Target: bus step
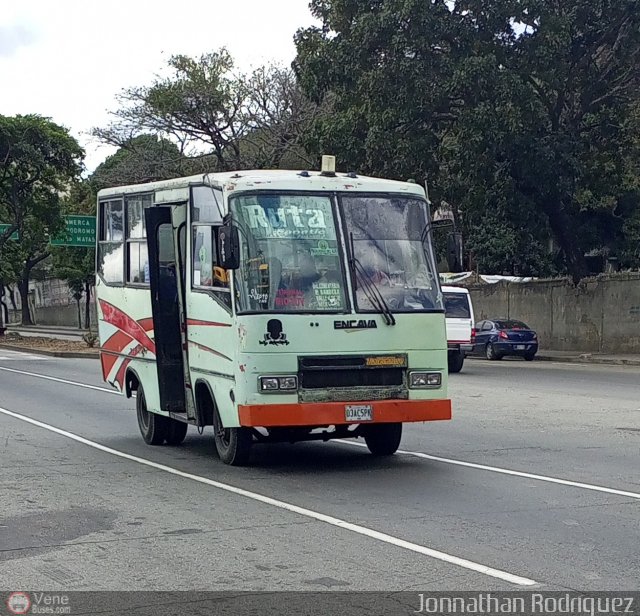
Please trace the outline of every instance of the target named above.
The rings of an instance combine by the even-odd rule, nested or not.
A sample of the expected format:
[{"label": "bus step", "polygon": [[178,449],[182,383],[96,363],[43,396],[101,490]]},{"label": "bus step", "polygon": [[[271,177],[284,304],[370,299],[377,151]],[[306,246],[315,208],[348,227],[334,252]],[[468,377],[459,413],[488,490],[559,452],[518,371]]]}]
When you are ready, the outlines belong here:
[{"label": "bus step", "polygon": [[187,415],[186,413],[175,413],[171,412],[170,415],[171,418],[185,423],[195,423],[195,420],[190,420]]}]

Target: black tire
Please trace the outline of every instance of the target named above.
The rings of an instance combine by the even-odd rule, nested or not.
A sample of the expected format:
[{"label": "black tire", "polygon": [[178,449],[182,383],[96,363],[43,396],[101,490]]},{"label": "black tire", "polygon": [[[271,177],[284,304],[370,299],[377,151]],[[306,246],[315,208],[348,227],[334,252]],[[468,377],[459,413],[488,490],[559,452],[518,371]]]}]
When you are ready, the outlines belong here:
[{"label": "black tire", "polygon": [[247,464],[249,460],[252,441],[253,437],[250,430],[242,427],[230,428],[224,428],[221,421],[217,408],[214,408],[213,422],[215,446],[220,459],[226,464],[234,466],[243,466]]},{"label": "black tire", "polygon": [[169,420],[165,440],[167,445],[174,446],[180,445],[184,440],[186,436],[188,428],[188,423],[175,420]]},{"label": "black tire", "polygon": [[485,355],[487,359],[492,361],[501,360],[503,356],[496,352],[494,347],[492,343],[488,343],[485,350]]},{"label": "black tire", "polygon": [[459,373],[463,367],[465,356],[462,351],[456,351],[448,353],[448,369],[449,373]]},{"label": "black tire", "polygon": [[384,424],[377,424],[366,426],[364,437],[367,446],[370,452],[375,456],[386,456],[393,455],[399,447],[402,435],[402,423],[388,423]]},{"label": "black tire", "polygon": [[525,362],[526,361],[533,361],[535,357],[535,353],[528,353],[524,355]]},{"label": "black tire", "polygon": [[169,421],[166,417],[147,410],[146,399],[142,385],[139,384],[136,395],[136,408],[138,424],[142,437],[147,444],[156,446],[163,444],[167,436]]}]

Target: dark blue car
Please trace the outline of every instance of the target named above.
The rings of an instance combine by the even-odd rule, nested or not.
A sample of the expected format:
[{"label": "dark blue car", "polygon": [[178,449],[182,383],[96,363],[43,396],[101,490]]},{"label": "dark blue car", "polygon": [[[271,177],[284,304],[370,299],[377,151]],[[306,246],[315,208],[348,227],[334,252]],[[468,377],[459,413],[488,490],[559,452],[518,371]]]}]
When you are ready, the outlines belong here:
[{"label": "dark blue car", "polygon": [[506,356],[520,356],[529,361],[533,360],[538,350],[538,338],[536,333],[523,322],[511,319],[482,320],[476,324],[476,331],[474,353],[483,355],[490,360],[499,360]]}]

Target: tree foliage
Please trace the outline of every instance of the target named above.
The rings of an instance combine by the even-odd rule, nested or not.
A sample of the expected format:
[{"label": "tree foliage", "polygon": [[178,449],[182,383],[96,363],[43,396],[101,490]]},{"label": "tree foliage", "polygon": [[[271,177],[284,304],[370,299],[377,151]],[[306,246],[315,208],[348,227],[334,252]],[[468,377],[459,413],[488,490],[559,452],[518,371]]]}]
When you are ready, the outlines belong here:
[{"label": "tree foliage", "polygon": [[[85,315],[84,324],[85,328],[90,328],[90,308],[91,290],[95,283],[95,263],[96,255],[95,248],[72,246],[53,246],[50,250],[52,258],[51,263],[54,276],[66,282],[72,295],[78,304],[78,310],[80,316],[80,300],[84,294],[85,300]],[[63,201],[62,208],[64,213],[96,215],[96,193],[92,181],[82,180],[73,183]],[[78,326],[81,327],[81,319],[79,315],[78,320]]]},{"label": "tree foliage", "polygon": [[30,229],[33,221],[40,221],[40,234],[47,225],[51,229],[59,223],[60,209],[60,195],[66,190],[69,183],[80,174],[83,151],[66,129],[45,118],[33,115],[9,117],[0,115],[0,222],[10,225],[0,236],[0,255],[9,237],[16,231],[25,232]]},{"label": "tree foliage", "polygon": [[119,95],[120,107],[113,114],[114,120],[108,127],[94,129],[93,134],[104,142],[129,150],[134,139],[146,134],[158,135],[173,142],[181,155],[189,155],[190,164],[196,164],[200,155],[209,166],[207,170],[231,170],[252,167],[278,167],[293,157],[304,159],[305,153],[300,144],[306,126],[312,121],[315,106],[303,96],[291,71],[275,65],[261,68],[246,76],[236,71],[231,56],[224,48],[197,58],[180,55],[171,57],[168,62],[169,75],[155,79],[150,85],[128,88]]},{"label": "tree foliage", "polygon": [[451,202],[479,266],[496,271],[540,274],[567,271],[577,280],[587,273],[585,253],[593,249],[620,253],[629,263],[638,240],[638,87],[640,83],[640,13],[634,0],[493,0],[424,1],[420,0],[312,0],[312,10],[323,25],[298,32],[295,69],[305,92],[315,101],[331,100],[332,112],[316,120],[306,145],[311,151],[336,153],[342,167],[399,178],[429,178],[434,198]]},{"label": "tree foliage", "polygon": [[91,175],[89,180],[95,191],[108,187],[164,180],[182,176],[204,170],[204,166],[200,165],[202,158],[191,159],[185,156],[173,141],[150,134],[142,134],[123,143],[116,152],[99,165]]}]

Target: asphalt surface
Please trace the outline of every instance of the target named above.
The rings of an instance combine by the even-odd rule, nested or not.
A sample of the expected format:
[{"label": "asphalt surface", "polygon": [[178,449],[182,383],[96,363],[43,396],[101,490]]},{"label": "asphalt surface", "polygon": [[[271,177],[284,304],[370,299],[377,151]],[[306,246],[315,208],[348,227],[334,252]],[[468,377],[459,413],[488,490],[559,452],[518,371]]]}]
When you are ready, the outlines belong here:
[{"label": "asphalt surface", "polygon": [[640,379],[637,367],[471,360],[450,381],[454,421],[406,426],[401,448],[408,453],[377,461],[362,447],[338,443],[256,446],[251,468],[228,468],[214,456],[211,429],[200,435],[192,427],[182,447],[147,447],[139,435],[132,401],[104,389],[96,359],[53,359],[0,351],[0,452],[2,499],[0,526],[0,589],[31,588],[51,590],[521,590],[525,589],[640,590]]}]

